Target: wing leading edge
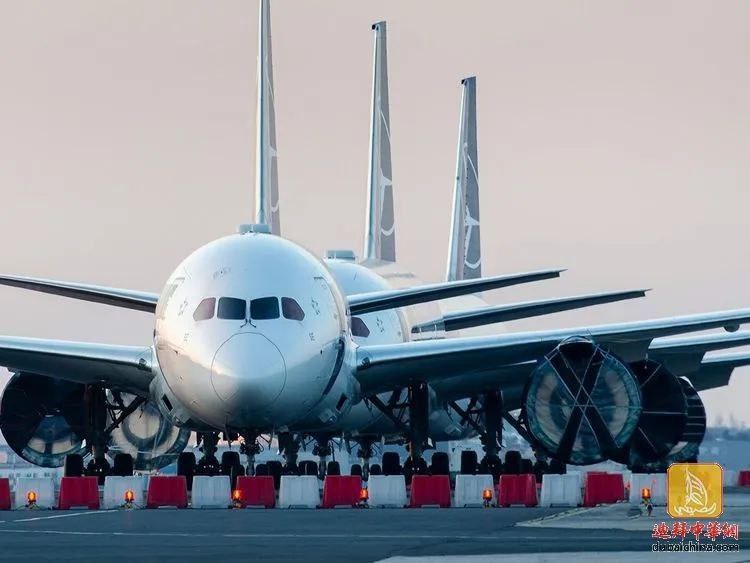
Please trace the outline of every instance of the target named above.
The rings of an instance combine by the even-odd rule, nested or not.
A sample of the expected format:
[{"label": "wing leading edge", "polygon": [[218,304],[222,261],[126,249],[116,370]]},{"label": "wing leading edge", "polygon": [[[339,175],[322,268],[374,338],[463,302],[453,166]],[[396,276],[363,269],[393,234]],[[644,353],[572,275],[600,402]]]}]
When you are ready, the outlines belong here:
[{"label": "wing leading edge", "polygon": [[113,345],[4,336],[0,336],[0,364],[12,371],[24,371],[85,384],[101,383],[107,387],[131,392],[146,397],[152,377],[152,351],[151,347]]},{"label": "wing leading edge", "polygon": [[363,346],[358,349],[358,368],[357,377],[366,395],[405,386],[412,381],[434,381],[454,376],[470,377],[474,373],[537,359],[568,338],[575,337],[589,338],[606,347],[628,362],[646,357],[652,339],[721,327],[730,327],[750,322],[750,309],[737,310],[590,327],[441,340],[416,341],[389,345]]}]

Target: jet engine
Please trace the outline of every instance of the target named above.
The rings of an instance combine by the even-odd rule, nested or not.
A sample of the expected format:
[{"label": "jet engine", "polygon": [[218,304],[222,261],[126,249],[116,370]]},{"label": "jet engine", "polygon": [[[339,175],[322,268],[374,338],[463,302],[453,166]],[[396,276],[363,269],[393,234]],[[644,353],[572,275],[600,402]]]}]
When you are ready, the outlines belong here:
[{"label": "jet engine", "polygon": [[[174,462],[187,445],[191,431],[173,426],[161,413],[156,405],[149,401],[145,401],[112,430],[110,435],[108,455],[112,457],[119,453],[131,454],[134,469],[143,471],[160,469]],[[138,398],[134,395],[116,392],[108,392],[108,403],[117,406],[119,410],[127,408]],[[112,424],[112,414],[110,414],[108,424]],[[118,411],[109,411],[114,414]]]},{"label": "jet engine", "polygon": [[28,462],[44,467],[58,467],[63,466],[66,454],[84,454],[87,423],[85,403],[85,385],[79,384],[31,373],[22,372],[14,375],[7,385],[0,400],[0,430],[13,451]]},{"label": "jet engine", "polygon": [[562,462],[583,465],[599,462],[616,455],[626,447],[637,427],[642,408],[642,401],[638,381],[632,371],[624,362],[591,341],[581,338],[574,338],[565,341],[541,360],[528,380],[522,401],[522,419],[538,445],[551,457]]},{"label": "jet engine", "polygon": [[693,462],[697,460],[700,445],[704,438],[706,430],[706,413],[704,405],[698,393],[688,380],[684,378],[678,378],[686,398],[686,421],[683,432],[679,440],[666,457],[666,465],[681,462]]},{"label": "jet engine", "polygon": [[642,397],[642,410],[638,424],[629,446],[619,457],[614,457],[615,461],[620,461],[632,467],[641,467],[662,462],[679,441],[686,429],[687,416],[687,400],[681,380],[660,363],[652,360],[642,360],[629,364],[639,383]]}]

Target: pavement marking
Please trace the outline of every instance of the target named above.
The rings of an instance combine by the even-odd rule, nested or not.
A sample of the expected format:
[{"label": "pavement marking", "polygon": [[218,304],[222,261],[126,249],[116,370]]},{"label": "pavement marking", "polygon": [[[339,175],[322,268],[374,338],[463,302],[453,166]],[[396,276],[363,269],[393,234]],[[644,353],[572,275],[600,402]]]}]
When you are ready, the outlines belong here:
[{"label": "pavement marking", "polygon": [[9,521],[10,522],[28,522],[44,520],[53,519],[72,517],[83,516],[97,514],[103,514],[107,513],[116,512],[116,510],[98,510],[94,511],[75,513],[61,514],[49,516],[43,516],[31,518],[21,519]]},{"label": "pavement marking", "polygon": [[[413,534],[405,535],[383,534],[313,534],[297,533],[279,534],[257,533],[229,533],[221,534],[182,532],[116,532],[80,531],[23,529],[0,529],[0,533],[22,533],[60,535],[92,536],[153,537],[218,537],[241,539],[371,539],[375,540],[396,539],[418,540],[424,539],[463,540],[490,540],[507,541],[509,536],[484,535],[441,535]],[[549,539],[549,536],[533,536],[513,536],[513,540],[532,540]],[[597,539],[610,540],[621,539],[621,536],[597,536]]]}]

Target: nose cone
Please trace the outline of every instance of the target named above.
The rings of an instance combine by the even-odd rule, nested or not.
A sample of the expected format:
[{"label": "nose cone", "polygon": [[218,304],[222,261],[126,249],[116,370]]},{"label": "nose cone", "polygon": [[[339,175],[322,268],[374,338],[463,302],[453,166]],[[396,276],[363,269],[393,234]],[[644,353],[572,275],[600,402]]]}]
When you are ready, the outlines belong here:
[{"label": "nose cone", "polygon": [[261,409],[271,404],[280,394],[285,384],[286,376],[286,369],[283,357],[277,347],[264,335],[256,333],[239,333],[227,340],[218,350],[213,360],[211,378],[214,389],[221,400],[231,406],[246,409]]}]

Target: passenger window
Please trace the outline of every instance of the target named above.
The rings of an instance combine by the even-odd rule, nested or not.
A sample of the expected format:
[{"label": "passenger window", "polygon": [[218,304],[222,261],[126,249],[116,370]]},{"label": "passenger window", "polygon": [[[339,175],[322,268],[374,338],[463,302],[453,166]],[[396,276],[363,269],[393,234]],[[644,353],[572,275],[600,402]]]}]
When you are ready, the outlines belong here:
[{"label": "passenger window", "polygon": [[193,315],[194,320],[197,321],[207,320],[213,318],[216,302],[216,298],[207,298],[203,299],[197,307]]},{"label": "passenger window", "polygon": [[281,300],[282,313],[285,318],[293,320],[302,321],[305,316],[304,312],[301,307],[296,300],[288,297],[282,297]]},{"label": "passenger window", "polygon": [[362,319],[358,317],[351,317],[351,328],[353,336],[363,337],[367,337],[370,335],[370,331]]},{"label": "passenger window", "polygon": [[266,297],[250,300],[250,317],[254,320],[266,320],[279,318],[279,305],[277,297]]},{"label": "passenger window", "polygon": [[244,320],[246,317],[246,300],[241,299],[226,297],[219,298],[217,313],[218,319],[235,320]]}]

